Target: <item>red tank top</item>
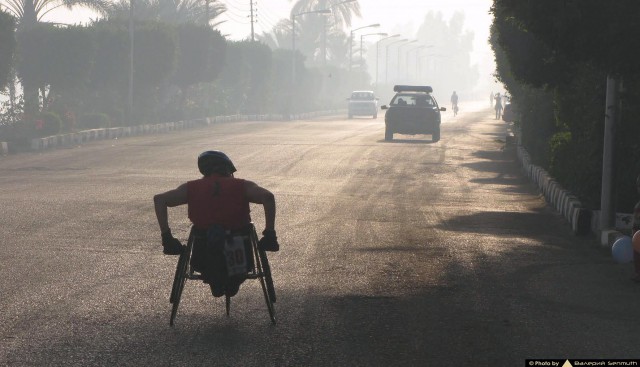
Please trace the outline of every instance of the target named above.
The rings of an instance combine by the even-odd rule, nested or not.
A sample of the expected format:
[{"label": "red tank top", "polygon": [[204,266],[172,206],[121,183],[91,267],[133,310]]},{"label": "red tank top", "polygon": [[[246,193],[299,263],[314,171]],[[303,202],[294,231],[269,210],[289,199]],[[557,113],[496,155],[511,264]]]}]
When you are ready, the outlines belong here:
[{"label": "red tank top", "polygon": [[246,196],[244,180],[230,177],[223,177],[214,174],[197,180],[187,182],[188,216],[196,229],[205,230],[214,224],[218,224],[229,230],[235,230],[242,229],[251,222],[250,214],[249,202]]}]

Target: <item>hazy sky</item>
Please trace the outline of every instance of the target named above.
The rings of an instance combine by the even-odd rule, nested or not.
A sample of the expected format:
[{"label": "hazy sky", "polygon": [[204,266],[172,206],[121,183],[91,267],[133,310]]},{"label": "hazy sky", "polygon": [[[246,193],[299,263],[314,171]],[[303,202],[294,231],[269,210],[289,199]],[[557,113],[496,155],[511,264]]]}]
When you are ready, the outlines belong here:
[{"label": "hazy sky", "polygon": [[[462,11],[466,13],[465,23],[468,30],[474,32],[476,44],[485,48],[491,22],[489,10],[493,0],[395,0],[391,1],[371,0],[359,0],[361,7],[362,16],[355,19],[352,25],[352,29],[375,23],[380,23],[381,27],[375,30],[382,32],[391,32],[401,26],[412,25],[414,32],[422,22],[426,13],[430,11],[441,12],[447,21],[455,11]],[[233,39],[243,39],[250,36],[250,0],[218,0],[227,5],[228,11],[220,18],[226,22],[218,27],[222,33]],[[282,18],[288,18],[293,0],[253,0],[257,11],[258,22],[254,25],[256,34],[268,31]],[[64,10],[53,11],[46,19],[73,23],[78,22],[86,22],[93,13],[75,8],[71,13]],[[413,36],[407,33],[407,37]]]},{"label": "hazy sky", "polygon": [[[495,71],[493,55],[487,41],[489,34],[489,29],[492,19],[489,10],[492,4],[492,0],[395,0],[391,1],[373,0],[359,0],[361,8],[361,17],[354,20],[350,29],[354,29],[376,23],[382,24],[379,28],[375,28],[375,32],[385,32],[392,34],[402,30],[404,37],[411,38],[422,23],[426,14],[430,11],[442,13],[444,21],[448,21],[454,12],[461,11],[465,13],[465,29],[474,33],[474,51],[472,55],[472,62],[479,65],[481,74],[487,76]],[[219,19],[226,21],[217,28],[229,38],[236,40],[250,38],[250,0],[221,0],[227,7],[227,12]],[[258,22],[254,25],[256,34],[270,31],[273,26],[280,20],[289,16],[293,1],[289,0],[253,0],[256,8]],[[47,19],[72,23],[85,22],[90,18],[92,13],[87,11],[74,9],[71,13],[63,10],[55,10]]]}]

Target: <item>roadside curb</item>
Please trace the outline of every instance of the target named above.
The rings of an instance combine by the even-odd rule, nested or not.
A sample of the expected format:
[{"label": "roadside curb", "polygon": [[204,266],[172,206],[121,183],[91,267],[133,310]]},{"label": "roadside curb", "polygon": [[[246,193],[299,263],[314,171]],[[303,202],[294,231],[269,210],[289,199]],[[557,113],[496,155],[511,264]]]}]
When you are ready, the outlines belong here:
[{"label": "roadside curb", "polygon": [[[63,134],[31,139],[30,144],[31,151],[41,152],[47,150],[65,147],[69,147],[87,143],[93,141],[111,139],[118,139],[131,136],[168,133],[174,131],[199,127],[209,126],[215,124],[233,122],[262,121],[290,121],[306,119],[343,113],[343,110],[327,110],[325,111],[319,111],[288,115],[277,114],[253,115],[243,115],[239,114],[213,117],[155,124],[138,125],[129,127],[118,127],[93,129],[80,131],[73,133]],[[0,151],[1,155],[8,155],[10,151],[10,142],[0,142]]]},{"label": "roadside curb", "polygon": [[577,197],[563,187],[542,168],[532,164],[528,153],[521,143],[521,135],[518,129],[514,128],[513,131],[515,137],[515,141],[518,159],[523,171],[538,187],[548,203],[556,209],[569,223],[574,234],[580,236],[592,234],[599,238],[601,246],[610,248],[619,237],[624,236],[623,231],[631,228],[630,220],[631,214],[616,213],[616,228],[609,230],[600,230],[600,211],[586,208]]}]

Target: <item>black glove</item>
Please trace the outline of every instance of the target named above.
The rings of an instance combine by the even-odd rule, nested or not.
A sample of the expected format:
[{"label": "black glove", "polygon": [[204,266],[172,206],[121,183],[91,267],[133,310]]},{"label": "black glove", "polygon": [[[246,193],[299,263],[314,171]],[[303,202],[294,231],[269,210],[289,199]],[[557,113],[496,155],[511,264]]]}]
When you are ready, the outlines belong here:
[{"label": "black glove", "polygon": [[170,229],[169,231],[162,233],[162,237],[163,253],[166,255],[180,255],[183,249],[181,242],[172,235]]},{"label": "black glove", "polygon": [[263,236],[259,241],[258,244],[259,249],[266,251],[275,252],[279,251],[279,242],[278,244],[275,230],[265,230],[262,232]]}]

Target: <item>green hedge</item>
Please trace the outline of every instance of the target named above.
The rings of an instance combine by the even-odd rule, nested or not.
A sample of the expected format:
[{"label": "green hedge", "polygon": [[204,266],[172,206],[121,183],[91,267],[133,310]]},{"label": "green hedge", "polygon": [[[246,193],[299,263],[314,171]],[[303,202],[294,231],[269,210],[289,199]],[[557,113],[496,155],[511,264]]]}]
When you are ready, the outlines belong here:
[{"label": "green hedge", "polygon": [[92,113],[86,114],[81,116],[78,124],[80,129],[90,129],[103,128],[107,128],[111,127],[111,121],[108,115],[103,113]]}]

